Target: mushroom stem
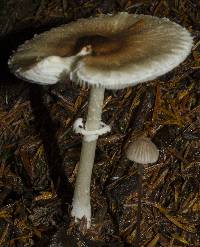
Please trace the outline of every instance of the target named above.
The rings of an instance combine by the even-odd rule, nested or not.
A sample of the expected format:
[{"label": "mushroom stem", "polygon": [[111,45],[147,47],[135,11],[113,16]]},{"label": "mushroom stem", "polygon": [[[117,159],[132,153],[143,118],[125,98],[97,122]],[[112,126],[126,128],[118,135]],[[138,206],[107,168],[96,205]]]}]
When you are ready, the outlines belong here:
[{"label": "mushroom stem", "polygon": [[139,247],[140,241],[140,229],[142,214],[141,216],[142,212],[142,201],[141,203],[143,193],[142,188],[143,172],[143,164],[138,164],[138,190],[137,188],[138,192],[138,204],[137,213],[136,230],[136,234],[135,247]]},{"label": "mushroom stem", "polygon": [[[85,135],[83,139],[79,167],[76,180],[72,206],[72,210],[71,214],[75,217],[75,220],[85,217],[87,221],[87,228],[90,228],[91,218],[90,190],[91,178],[94,161],[97,139],[93,140],[88,140]],[[86,130],[97,130],[100,126],[102,110],[103,106],[104,94],[105,88],[99,87],[93,87],[90,92],[90,96],[89,101],[87,118],[85,126]]]}]

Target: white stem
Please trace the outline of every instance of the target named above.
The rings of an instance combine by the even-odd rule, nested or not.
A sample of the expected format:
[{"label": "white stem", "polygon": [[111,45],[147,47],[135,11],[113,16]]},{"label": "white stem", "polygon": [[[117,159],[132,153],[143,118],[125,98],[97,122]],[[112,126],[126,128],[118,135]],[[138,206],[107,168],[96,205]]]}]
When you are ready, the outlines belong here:
[{"label": "white stem", "polygon": [[[79,167],[76,180],[75,188],[72,205],[72,210],[71,214],[75,217],[75,220],[85,217],[87,221],[87,228],[90,228],[91,218],[90,190],[91,178],[94,161],[97,140],[95,140],[88,142],[86,138],[83,138],[81,154]],[[88,113],[86,122],[85,126],[87,130],[97,130],[100,126],[102,110],[103,106],[104,94],[105,88],[95,88],[97,87],[91,89],[90,94],[88,109]]]}]

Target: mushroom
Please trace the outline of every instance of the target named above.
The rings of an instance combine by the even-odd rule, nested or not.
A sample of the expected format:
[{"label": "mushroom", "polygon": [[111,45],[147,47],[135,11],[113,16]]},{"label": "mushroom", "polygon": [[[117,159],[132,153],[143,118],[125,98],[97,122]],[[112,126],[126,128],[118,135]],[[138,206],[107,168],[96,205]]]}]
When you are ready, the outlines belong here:
[{"label": "mushroom", "polygon": [[140,239],[140,231],[141,211],[141,207],[142,189],[143,166],[145,164],[156,163],[159,157],[159,151],[154,143],[148,138],[144,136],[140,137],[136,138],[128,147],[126,151],[126,157],[130,160],[137,163],[138,165],[138,206],[137,210],[136,239],[135,246],[137,247],[141,245],[139,245]]},{"label": "mushroom", "polygon": [[78,119],[74,124],[75,132],[84,134],[79,167],[75,187],[72,209],[72,214],[76,220],[85,216],[87,220],[87,226],[90,227],[91,217],[90,192],[90,187],[91,177],[95,154],[96,145],[98,136],[110,131],[110,127],[101,122],[102,109],[105,89],[120,89],[153,79],[166,73],[181,63],[187,56],[190,52],[192,45],[192,38],[190,34],[186,29],[175,23],[165,18],[161,19],[156,17],[145,15],[129,14],[124,11],[115,15],[103,15],[86,19],[81,19],[66,25],[52,29],[35,37],[18,48],[17,52],[12,56],[9,62],[10,69],[18,76],[32,82],[43,84],[54,84],[68,76],[75,82],[79,84],[86,84],[91,87],[88,109],[88,113],[85,125],[83,124],[82,119]]},{"label": "mushroom", "polygon": [[150,138],[143,136],[136,138],[128,147],[126,151],[126,155],[128,159],[142,165],[150,163],[154,163],[157,162],[159,155],[159,151],[156,146],[151,140]]}]

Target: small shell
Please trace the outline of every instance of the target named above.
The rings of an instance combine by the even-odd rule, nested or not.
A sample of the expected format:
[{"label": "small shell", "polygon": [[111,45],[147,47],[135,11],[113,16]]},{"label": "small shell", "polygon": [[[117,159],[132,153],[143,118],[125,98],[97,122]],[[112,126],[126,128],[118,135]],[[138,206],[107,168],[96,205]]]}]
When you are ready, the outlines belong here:
[{"label": "small shell", "polygon": [[140,164],[144,164],[153,163],[157,161],[159,156],[159,151],[155,145],[149,138],[145,137],[141,137],[137,139],[129,145],[126,151],[126,155],[128,159],[135,162]]}]

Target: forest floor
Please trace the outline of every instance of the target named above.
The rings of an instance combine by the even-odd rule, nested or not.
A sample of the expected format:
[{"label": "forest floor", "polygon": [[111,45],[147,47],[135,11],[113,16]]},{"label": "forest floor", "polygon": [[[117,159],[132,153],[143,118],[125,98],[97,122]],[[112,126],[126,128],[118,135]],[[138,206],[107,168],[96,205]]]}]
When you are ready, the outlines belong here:
[{"label": "forest floor", "polygon": [[[137,199],[137,166],[126,159],[125,152],[128,143],[139,133],[146,133],[161,151],[158,163],[144,167],[141,230],[141,246],[200,246],[200,187],[199,183],[200,171],[200,44],[199,20],[200,6],[197,0],[167,0],[139,1],[129,0],[93,1],[42,0],[38,1],[22,0],[3,0],[0,5],[0,48],[1,52],[0,89],[0,246],[38,247],[43,246],[90,246],[119,247],[134,246],[136,229]],[[92,228],[86,231],[83,224],[75,225],[70,215],[71,205],[81,146],[81,136],[74,133],[72,124],[76,118],[86,116],[89,89],[77,86],[70,82],[46,87],[27,83],[15,77],[8,71],[7,60],[17,46],[37,33],[81,17],[95,16],[104,13],[115,13],[119,11],[128,11],[129,13],[148,14],[160,17],[166,17],[180,24],[188,29],[194,38],[194,45],[190,56],[176,69],[154,81],[122,90],[106,92],[103,115],[103,121],[112,126],[112,131],[98,140],[96,157],[93,171],[91,191],[92,211]]]}]

